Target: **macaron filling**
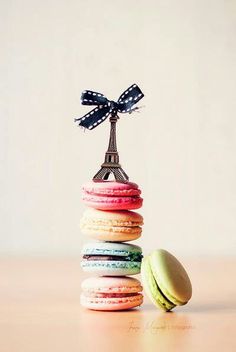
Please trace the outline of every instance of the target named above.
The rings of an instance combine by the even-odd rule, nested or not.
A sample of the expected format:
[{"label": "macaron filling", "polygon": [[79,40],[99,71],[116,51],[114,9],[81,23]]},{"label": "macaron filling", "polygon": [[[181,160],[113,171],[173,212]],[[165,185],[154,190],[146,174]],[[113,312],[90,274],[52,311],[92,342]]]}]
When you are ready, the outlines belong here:
[{"label": "macaron filling", "polygon": [[[141,254],[137,254],[136,256],[126,256],[108,255],[83,255],[83,259],[85,260],[98,261],[130,261],[141,262],[142,256]],[[132,257],[133,259],[130,258]]]},{"label": "macaron filling", "polygon": [[103,232],[105,231],[117,233],[117,232],[130,233],[141,233],[142,229],[142,228],[138,226],[130,225],[129,227],[125,225],[123,226],[114,226],[114,225],[109,227],[107,226],[87,224],[81,224],[81,229],[84,230],[92,231]]},{"label": "macaron filling", "polygon": [[109,260],[126,261],[137,262],[141,262],[142,258],[143,257],[141,253],[137,253],[131,252],[127,255],[106,255],[98,254],[100,255],[89,254],[85,254],[83,255],[83,259],[88,260],[105,260],[105,261]]},{"label": "macaron filling", "polygon": [[105,197],[101,195],[93,195],[87,192],[83,192],[82,196],[82,200],[87,201],[95,201],[98,203],[107,203],[107,196],[109,199],[109,203],[124,203],[124,201],[128,203],[136,202],[137,200],[142,201],[144,200],[139,196],[117,196],[108,196],[106,195]]},{"label": "macaron filling", "polygon": [[168,299],[164,294],[158,285],[158,284],[154,276],[153,275],[153,279],[155,283],[156,287],[163,299],[164,300],[159,300],[158,302],[162,307],[163,308],[168,311],[175,307],[175,304]]},{"label": "macaron filling", "polygon": [[106,182],[92,182],[85,184],[82,188],[82,189],[85,193],[92,194],[110,196],[130,196],[139,195],[141,194],[141,190],[139,189],[137,184],[131,182],[123,183],[108,181],[104,181]]},{"label": "macaron filling", "polygon": [[177,305],[184,305],[188,302],[181,302],[174,297],[166,290],[162,287],[161,288],[160,283],[158,286],[156,279],[156,275],[154,272],[153,276],[153,280],[154,279],[157,286],[161,294],[165,299],[167,301],[175,307]]},{"label": "macaron filling", "polygon": [[[85,296],[82,292],[81,297],[82,303],[84,300],[88,301],[88,303],[108,304],[117,305],[125,303],[130,303],[135,302],[135,306],[139,305],[141,305],[143,300],[143,296],[142,294],[138,294],[129,296],[122,297],[124,296],[118,297],[89,297]],[[118,309],[126,309],[134,307],[134,306],[130,306],[132,307],[121,307]],[[97,309],[95,306],[94,309]]]},{"label": "macaron filling", "polygon": [[104,224],[95,223],[89,222],[88,221],[83,223],[81,220],[80,225],[80,227],[85,229],[99,231],[103,230],[108,231],[126,231],[126,228],[128,228],[128,231],[137,230],[135,229],[141,230],[140,223],[128,222],[122,223],[122,222],[115,224],[110,225],[108,222]]},{"label": "macaron filling", "polygon": [[133,293],[132,292],[128,293],[106,293],[100,292],[102,293],[94,292],[84,292],[84,296],[91,298],[117,298],[130,297],[134,297],[139,295],[141,294],[137,292]]}]

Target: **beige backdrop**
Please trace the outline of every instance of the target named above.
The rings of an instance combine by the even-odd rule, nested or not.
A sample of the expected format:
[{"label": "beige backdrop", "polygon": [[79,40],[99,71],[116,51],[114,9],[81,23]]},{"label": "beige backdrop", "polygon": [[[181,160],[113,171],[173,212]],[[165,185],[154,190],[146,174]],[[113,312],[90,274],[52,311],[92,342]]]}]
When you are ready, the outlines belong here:
[{"label": "beige backdrop", "polygon": [[123,115],[118,125],[118,144],[122,165],[129,175],[131,180],[137,182],[143,190],[144,206],[140,211],[145,216],[145,225],[142,239],[135,242],[143,246],[145,253],[154,247],[163,247],[176,253],[204,255],[235,253],[236,216],[236,126],[235,107],[236,75],[235,63],[236,55],[236,1],[186,0],[159,1],[145,0],[95,1],[83,0],[18,0],[8,1],[0,0],[1,66],[0,92],[1,114],[0,144],[1,158],[0,182],[1,192],[1,218],[0,249],[2,254],[78,254],[84,240],[78,229],[78,224],[84,208],[80,200],[81,185],[93,176],[103,160],[108,140],[109,126],[108,121],[91,132],[84,133],[74,124],[73,119],[86,113],[90,108],[80,106],[80,95],[83,89],[92,89],[103,93],[114,100],[132,83],[139,84],[146,96],[138,105],[146,105],[139,114]]}]

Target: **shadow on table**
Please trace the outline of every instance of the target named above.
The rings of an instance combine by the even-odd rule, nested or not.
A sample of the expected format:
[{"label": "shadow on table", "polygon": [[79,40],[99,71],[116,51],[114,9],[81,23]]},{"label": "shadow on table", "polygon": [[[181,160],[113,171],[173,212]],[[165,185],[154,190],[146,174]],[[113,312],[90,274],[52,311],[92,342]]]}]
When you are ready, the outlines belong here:
[{"label": "shadow on table", "polygon": [[[230,301],[228,302],[224,302],[221,301],[212,303],[209,302],[197,304],[195,303],[191,304],[191,302],[187,305],[179,307],[170,312],[165,313],[163,314],[168,314],[170,315],[176,313],[194,313],[215,312],[227,312],[227,313],[236,311],[236,301],[234,302]],[[151,304],[147,304],[142,306],[142,311],[149,312],[160,311],[153,305]]]}]

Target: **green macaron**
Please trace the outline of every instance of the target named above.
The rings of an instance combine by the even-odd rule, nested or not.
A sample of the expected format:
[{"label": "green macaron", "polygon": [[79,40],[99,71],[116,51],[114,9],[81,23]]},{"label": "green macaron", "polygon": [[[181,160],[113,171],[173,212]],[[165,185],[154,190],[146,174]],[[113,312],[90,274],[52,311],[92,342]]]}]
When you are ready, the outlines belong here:
[{"label": "green macaron", "polygon": [[192,295],[192,288],[190,280],[186,271],[180,262],[169,252],[163,249],[159,249],[152,252],[150,255],[145,257],[142,261],[141,269],[142,283],[145,291],[147,295],[154,304],[165,311],[171,311],[175,306],[184,305],[189,301]]}]

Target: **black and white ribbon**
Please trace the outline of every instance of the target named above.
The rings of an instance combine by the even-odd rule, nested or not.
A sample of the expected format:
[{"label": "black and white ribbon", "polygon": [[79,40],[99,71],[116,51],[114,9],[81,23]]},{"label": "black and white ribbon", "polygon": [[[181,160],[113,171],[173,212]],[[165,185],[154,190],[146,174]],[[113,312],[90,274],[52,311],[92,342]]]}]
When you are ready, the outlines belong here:
[{"label": "black and white ribbon", "polygon": [[117,102],[107,99],[103,94],[95,92],[88,90],[83,91],[81,97],[81,101],[82,105],[96,105],[97,107],[92,110],[81,118],[76,118],[75,121],[78,125],[87,129],[91,130],[96,127],[106,119],[110,115],[116,116],[117,112],[122,113],[131,113],[139,108],[137,107],[133,107],[138,101],[144,97],[144,95],[140,89],[135,83],[122,93]]}]

